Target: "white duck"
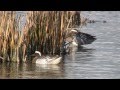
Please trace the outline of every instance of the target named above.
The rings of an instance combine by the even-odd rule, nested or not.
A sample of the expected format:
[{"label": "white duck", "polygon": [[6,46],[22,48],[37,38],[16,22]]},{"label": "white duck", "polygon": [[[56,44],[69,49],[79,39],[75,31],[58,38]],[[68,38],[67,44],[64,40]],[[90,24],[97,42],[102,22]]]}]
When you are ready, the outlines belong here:
[{"label": "white duck", "polygon": [[62,61],[62,57],[57,55],[55,56],[41,56],[41,52],[37,51],[35,51],[35,56],[36,56],[32,61],[32,63],[41,64],[58,64]]}]

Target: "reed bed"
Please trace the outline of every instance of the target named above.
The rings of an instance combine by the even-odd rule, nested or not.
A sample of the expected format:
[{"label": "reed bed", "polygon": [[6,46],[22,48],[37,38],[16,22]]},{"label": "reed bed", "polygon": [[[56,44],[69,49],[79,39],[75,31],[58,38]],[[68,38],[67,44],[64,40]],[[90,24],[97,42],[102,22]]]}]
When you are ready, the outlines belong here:
[{"label": "reed bed", "polygon": [[[0,54],[0,60],[1,58],[3,62],[7,61],[20,62],[24,62],[27,60],[31,60],[31,56],[36,50],[40,51],[43,55],[49,54],[50,55],[60,54],[61,53],[61,49],[63,45],[64,40],[67,32],[68,32],[68,28],[76,27],[75,26],[76,24],[76,15],[75,11],[69,12],[71,11],[28,11],[27,15],[26,16],[27,21],[23,29],[24,30],[19,30],[20,25],[19,27],[21,17],[20,17],[16,19],[16,12],[14,11],[1,11],[0,14]],[[77,26],[79,24],[81,24],[77,22]],[[79,18],[77,18],[77,19],[81,19]]]}]

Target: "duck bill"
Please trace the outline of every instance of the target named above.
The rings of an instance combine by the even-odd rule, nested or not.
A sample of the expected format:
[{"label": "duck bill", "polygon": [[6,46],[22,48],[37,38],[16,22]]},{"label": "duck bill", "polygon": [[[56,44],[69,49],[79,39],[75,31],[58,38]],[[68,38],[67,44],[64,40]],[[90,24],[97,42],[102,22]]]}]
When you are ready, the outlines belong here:
[{"label": "duck bill", "polygon": [[32,56],[36,56],[35,52],[34,54],[30,55]]}]

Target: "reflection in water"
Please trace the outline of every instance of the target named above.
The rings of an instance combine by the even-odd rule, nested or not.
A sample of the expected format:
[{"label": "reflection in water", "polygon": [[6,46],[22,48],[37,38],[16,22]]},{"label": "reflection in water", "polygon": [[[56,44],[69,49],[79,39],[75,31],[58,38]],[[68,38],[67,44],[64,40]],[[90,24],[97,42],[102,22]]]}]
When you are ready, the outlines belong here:
[{"label": "reflection in water", "polygon": [[73,60],[75,60],[76,54],[76,52],[78,48],[76,47],[72,47],[71,49],[70,58]]},{"label": "reflection in water", "polygon": [[96,49],[92,48],[88,48],[81,46],[82,47],[78,47],[77,52],[91,52]]},{"label": "reflection in water", "polygon": [[91,57],[93,57],[93,52],[94,54],[95,49],[91,48],[81,47],[79,49],[78,47],[77,54],[77,58],[81,58],[79,59],[82,60],[86,61],[90,60]]},{"label": "reflection in water", "polygon": [[17,73],[18,71],[17,67],[18,69],[18,64],[8,63],[2,63],[4,64],[0,64],[0,78],[6,78],[13,77],[17,77],[15,76],[19,73]]},{"label": "reflection in water", "polygon": [[93,57],[92,54],[93,56],[92,52],[93,53],[95,49],[89,48],[87,48],[83,46],[79,47],[74,47],[72,48],[72,52],[71,52],[69,56],[68,54],[68,58],[74,60],[78,59],[77,58],[81,59],[78,61],[82,61],[82,58],[85,62],[87,60],[84,60],[90,58],[88,57]]},{"label": "reflection in water", "polygon": [[[60,65],[40,65],[36,64],[37,68],[36,66],[36,71],[39,75],[38,78],[45,78],[43,79],[48,78],[50,79],[55,78],[62,78],[64,76],[64,72],[63,68],[64,68],[62,64]],[[41,72],[41,73],[40,74],[40,72]]]},{"label": "reflection in water", "polygon": [[60,78],[64,76],[63,74],[64,74],[63,68],[64,68],[62,64],[58,65],[41,65],[29,63],[23,63],[19,64],[15,63],[2,63],[4,64],[0,64],[0,77],[1,79],[4,78],[2,79],[6,78],[4,79],[15,78],[13,79],[20,78],[39,78],[43,79],[44,78],[49,78],[47,79],[52,78],[56,78],[60,77]]},{"label": "reflection in water", "polygon": [[[72,53],[70,55],[66,56],[66,60],[64,64],[65,68],[64,74],[65,72],[65,78],[70,79],[68,78],[73,79],[75,79],[79,77],[83,78],[83,75],[82,74],[86,73],[87,68],[88,70],[88,65],[92,60],[93,62],[93,58],[91,57],[94,57],[93,54],[95,50],[96,49],[88,48],[87,48],[83,46],[79,47],[75,47],[72,49],[74,49]],[[84,77],[86,77],[85,75]]]}]

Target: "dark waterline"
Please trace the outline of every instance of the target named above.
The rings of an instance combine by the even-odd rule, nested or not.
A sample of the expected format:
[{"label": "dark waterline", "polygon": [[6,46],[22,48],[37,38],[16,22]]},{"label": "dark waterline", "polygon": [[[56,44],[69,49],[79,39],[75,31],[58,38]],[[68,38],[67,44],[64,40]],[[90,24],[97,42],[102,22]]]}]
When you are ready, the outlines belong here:
[{"label": "dark waterline", "polygon": [[94,78],[103,79],[109,79],[114,78],[112,79],[120,78],[120,11],[94,11],[90,12],[82,12],[83,17],[87,17],[92,20],[103,21],[107,21],[107,23],[99,22],[93,23],[89,23],[85,26],[82,27],[81,31],[97,36],[97,40],[91,44],[90,45],[86,45],[82,48],[79,49],[75,48],[73,49],[73,53],[72,53],[69,55],[65,56],[65,59],[63,63],[59,65],[44,65],[30,64],[22,63],[24,64],[10,63],[4,64],[0,64],[0,78],[3,79],[11,79],[11,78],[15,79],[19,79],[23,78],[28,79],[71,79],[96,79]]}]

